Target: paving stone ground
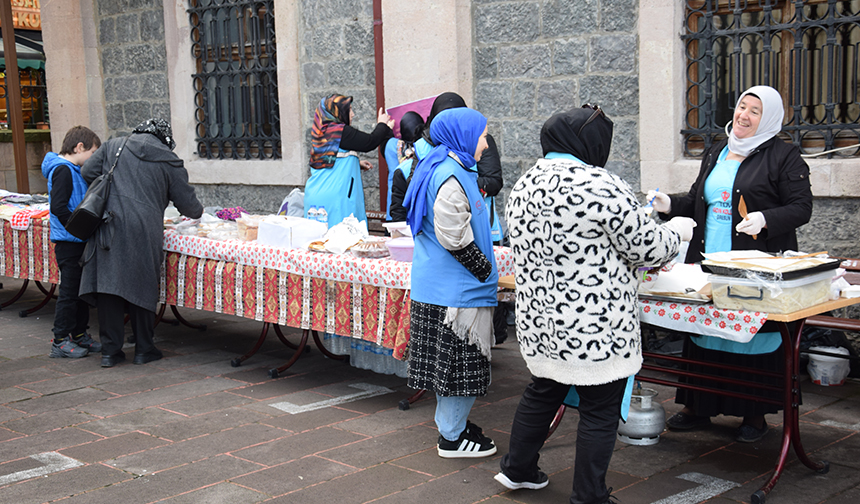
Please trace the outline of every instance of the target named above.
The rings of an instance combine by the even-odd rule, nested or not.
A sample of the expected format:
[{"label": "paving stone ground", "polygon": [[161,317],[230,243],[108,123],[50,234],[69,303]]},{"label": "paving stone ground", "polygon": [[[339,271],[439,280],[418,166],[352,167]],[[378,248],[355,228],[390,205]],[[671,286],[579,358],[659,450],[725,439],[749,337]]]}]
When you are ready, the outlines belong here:
[{"label": "paving stone ground", "polygon": [[[550,477],[550,485],[541,491],[508,491],[493,480],[501,456],[507,451],[510,425],[520,394],[530,378],[512,338],[493,351],[493,381],[488,396],[478,400],[471,416],[500,447],[496,457],[474,460],[443,460],[435,454],[434,399],[424,398],[402,412],[397,403],[413,393],[402,378],[374,373],[328,359],[314,348],[278,379],[269,379],[267,370],[285,363],[293,354],[274,337],[240,367],[231,367],[230,360],[249,351],[259,335],[263,323],[182,308],[184,318],[208,326],[204,332],[163,322],[156,329],[157,342],[166,358],[143,366],[126,363],[102,370],[99,354],[78,360],[49,359],[54,302],[24,319],[17,312],[36,304],[41,296],[32,284],[23,298],[0,312],[0,503],[35,503],[275,503],[567,503],[571,489],[578,415],[570,410],[543,449],[540,464]],[[665,432],[656,446],[633,446],[618,442],[606,481],[622,504],[691,504],[706,501],[721,504],[749,502],[751,494],[770,476],[779,448],[781,415],[767,417],[773,429],[761,442],[748,445],[734,442],[737,419],[718,417],[710,430],[687,433]],[[793,504],[856,504],[860,499],[860,382],[853,379],[841,387],[821,387],[803,380],[802,440],[813,458],[829,460],[830,472],[821,475],[804,467],[791,453],[785,472],[766,502]],[[293,414],[273,406],[283,402],[303,406],[362,392],[354,385],[383,387],[391,392]],[[667,415],[678,410],[672,388],[656,386]],[[22,286],[20,281],[1,278],[0,303],[8,299]],[[286,337],[295,342],[301,333],[287,328]],[[91,331],[98,334],[94,310]]]}]

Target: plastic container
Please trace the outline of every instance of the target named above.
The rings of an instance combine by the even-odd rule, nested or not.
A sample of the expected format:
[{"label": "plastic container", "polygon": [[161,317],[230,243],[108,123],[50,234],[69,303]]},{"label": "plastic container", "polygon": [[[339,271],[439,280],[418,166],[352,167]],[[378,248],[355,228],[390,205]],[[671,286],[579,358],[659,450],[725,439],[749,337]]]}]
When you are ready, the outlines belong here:
[{"label": "plastic container", "polygon": [[258,215],[243,214],[242,216],[236,220],[238,235],[238,239],[242,241],[253,241],[257,239],[259,226],[261,220],[264,216]]},{"label": "plastic container", "polygon": [[315,206],[310,206],[307,213],[307,219],[315,221],[318,221],[319,213],[319,209]]},{"label": "plastic container", "polygon": [[320,206],[318,209],[317,218],[318,221],[324,224],[328,227],[328,214],[324,206]]},{"label": "plastic container", "polygon": [[714,275],[708,276],[711,284],[714,304],[720,309],[747,310],[781,314],[795,312],[828,301],[830,297],[830,286],[834,271],[825,271],[791,280],[776,281],[757,277],[745,278]]},{"label": "plastic container", "polygon": [[414,242],[411,237],[401,237],[399,238],[394,238],[386,242],[386,245],[390,252],[392,259],[402,262],[411,262],[413,256]]},{"label": "plastic container", "polygon": [[389,232],[392,238],[405,237],[413,237],[411,230],[407,222],[403,221],[399,222],[386,222],[382,224]]},{"label": "plastic container", "polygon": [[848,349],[840,347],[810,347],[809,350],[833,354],[833,357],[811,353],[807,354],[809,358],[807,369],[811,381],[816,384],[824,386],[837,386],[843,384],[850,371],[850,363],[848,359],[836,356],[839,355],[849,356]]}]

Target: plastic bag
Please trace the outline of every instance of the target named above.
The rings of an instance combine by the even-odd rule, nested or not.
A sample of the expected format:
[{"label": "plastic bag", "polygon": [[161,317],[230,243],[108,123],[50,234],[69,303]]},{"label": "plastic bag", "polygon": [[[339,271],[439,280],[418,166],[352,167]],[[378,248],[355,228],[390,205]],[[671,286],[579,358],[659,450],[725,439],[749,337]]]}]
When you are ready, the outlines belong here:
[{"label": "plastic bag", "polygon": [[304,217],[304,193],[298,188],[294,188],[284,199],[281,204],[277,215],[282,215]]}]

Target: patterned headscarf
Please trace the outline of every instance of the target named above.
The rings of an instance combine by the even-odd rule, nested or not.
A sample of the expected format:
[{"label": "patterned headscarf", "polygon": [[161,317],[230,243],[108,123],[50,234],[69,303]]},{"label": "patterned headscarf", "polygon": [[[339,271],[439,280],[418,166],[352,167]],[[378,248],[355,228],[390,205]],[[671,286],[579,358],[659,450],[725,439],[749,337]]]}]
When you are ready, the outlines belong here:
[{"label": "patterned headscarf", "polygon": [[321,100],[316,110],[311,134],[312,146],[309,163],[311,168],[318,169],[330,168],[334,165],[342,136],[344,126],[349,124],[350,106],[354,98],[350,97],[334,94]]},{"label": "patterned headscarf", "polygon": [[166,120],[158,118],[152,118],[143,122],[133,129],[133,133],[148,133],[155,136],[171,150],[175,148],[176,144],[173,138],[171,125]]}]

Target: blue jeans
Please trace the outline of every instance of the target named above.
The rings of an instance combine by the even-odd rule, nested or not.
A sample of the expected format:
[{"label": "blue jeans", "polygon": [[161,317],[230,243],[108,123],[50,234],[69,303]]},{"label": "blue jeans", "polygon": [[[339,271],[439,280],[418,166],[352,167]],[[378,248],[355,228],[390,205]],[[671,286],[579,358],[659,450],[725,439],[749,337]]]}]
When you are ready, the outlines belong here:
[{"label": "blue jeans", "polygon": [[436,394],[437,404],[435,415],[435,420],[440,435],[450,441],[457,441],[461,433],[465,430],[467,418],[477,397],[452,396],[444,397]]}]

